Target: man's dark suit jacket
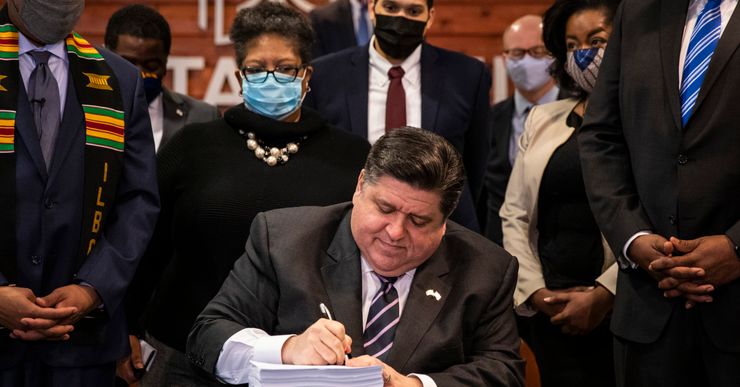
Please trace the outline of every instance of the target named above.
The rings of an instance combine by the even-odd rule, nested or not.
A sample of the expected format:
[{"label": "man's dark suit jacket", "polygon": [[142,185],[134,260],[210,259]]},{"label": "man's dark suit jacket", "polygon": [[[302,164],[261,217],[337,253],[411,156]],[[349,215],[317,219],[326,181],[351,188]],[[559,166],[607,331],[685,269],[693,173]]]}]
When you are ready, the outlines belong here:
[{"label": "man's dark suit jacket", "polygon": [[[489,95],[491,77],[483,63],[468,56],[423,43],[421,54],[421,92],[422,128],[441,135],[460,151],[463,157],[470,190],[464,194],[452,219],[472,229],[479,229],[474,203],[480,193],[489,145],[488,125]],[[368,133],[369,46],[365,45],[322,57],[313,63],[314,71],[310,81],[311,92],[307,94],[305,103],[317,110],[333,124],[366,138]]]},{"label": "man's dark suit jacket", "polygon": [[490,127],[491,146],[485,172],[483,187],[478,203],[478,213],[484,235],[491,240],[502,246],[503,238],[501,220],[498,213],[503,203],[507,184],[513,167],[509,159],[509,144],[513,129],[512,120],[515,107],[514,97],[513,96],[496,104],[491,108],[489,121]]},{"label": "man's dark suit jacket", "polygon": [[[159,209],[154,149],[148,111],[138,70],[130,63],[109,51],[98,48],[118,79],[124,108],[125,134],[124,162],[114,206],[111,211],[101,237],[81,268],[77,266],[82,231],[85,131],[83,111],[79,103],[71,76],[69,77],[65,107],[50,171],[46,169],[26,92],[21,81],[16,124],[17,256],[18,286],[30,288],[37,296],[45,296],[56,288],[80,281],[88,282],[98,293],[105,308],[105,316],[92,320],[85,319],[77,325],[69,341],[27,343],[7,338],[7,330],[0,330],[0,368],[12,367],[27,359],[38,359],[45,364],[58,367],[81,367],[113,362],[129,351],[123,308],[119,307],[141,256],[149,241]],[[82,335],[95,342],[77,342]],[[0,284],[6,280],[0,272]],[[89,322],[90,330],[84,327]]]},{"label": "man's dark suit jacket", "polygon": [[[585,121],[578,136],[585,181],[594,213],[603,233],[618,257],[629,238],[639,231],[648,230],[666,237],[675,236],[685,239],[725,234],[737,245],[740,241],[740,153],[737,148],[740,143],[740,71],[740,12],[734,12],[715,50],[698,97],[693,115],[685,128],[681,123],[678,68],[681,43],[689,0],[626,0],[618,13],[595,90],[591,96]],[[613,331],[618,336],[637,343],[651,343],[658,339],[674,309],[683,307],[683,299],[665,299],[656,282],[641,269],[625,269],[619,275],[612,324]],[[740,280],[715,289],[712,303],[698,305],[697,309],[708,337],[718,349],[735,352],[740,351]]]},{"label": "man's dark suit jacket", "polygon": [[164,118],[163,127],[163,135],[160,144],[160,149],[164,145],[181,129],[186,125],[192,123],[213,121],[219,118],[220,114],[216,107],[183,94],[172,91],[167,89],[163,89],[163,114]]},{"label": "man's dark suit jacket", "polygon": [[[362,332],[361,266],[359,252],[350,230],[351,202],[327,207],[303,207],[270,211],[257,216],[252,225],[245,253],[237,262],[222,288],[197,319],[188,341],[188,356],[207,371],[213,372],[223,344],[234,334],[246,327],[260,328],[273,335],[300,333],[322,317],[318,305],[325,302],[337,320],[344,324],[348,335],[353,338],[352,355],[363,355]],[[512,298],[517,272],[517,261],[499,247],[483,237],[452,222],[448,222],[447,231],[437,251],[417,269],[387,363],[402,374],[415,373],[427,374],[440,386],[523,386],[521,361],[518,354],[519,343],[513,315]],[[439,301],[425,293],[430,288],[442,295]]]},{"label": "man's dark suit jacket", "polygon": [[316,8],[309,13],[309,18],[314,31],[316,40],[313,47],[313,57],[316,58],[348,48],[357,46],[357,42],[351,9],[350,0],[338,0]]}]

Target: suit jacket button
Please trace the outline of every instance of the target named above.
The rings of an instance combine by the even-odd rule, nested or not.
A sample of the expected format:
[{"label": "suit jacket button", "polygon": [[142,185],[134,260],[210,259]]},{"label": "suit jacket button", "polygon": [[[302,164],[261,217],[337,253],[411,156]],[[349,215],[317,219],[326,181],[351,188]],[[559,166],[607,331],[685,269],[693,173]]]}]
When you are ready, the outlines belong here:
[{"label": "suit jacket button", "polygon": [[675,225],[676,224],[676,220],[675,216],[671,215],[670,217],[669,215],[669,221],[671,225]]},{"label": "suit jacket button", "polygon": [[37,265],[41,264],[42,260],[42,257],[37,255],[33,255],[32,257],[31,255],[31,261],[33,265]]},{"label": "suit jacket button", "polygon": [[684,154],[679,154],[678,157],[678,161],[679,165],[683,165],[687,164],[688,161],[688,157]]},{"label": "suit jacket button", "polygon": [[43,203],[44,207],[48,209],[52,209],[53,208],[55,203],[54,202],[52,199],[47,197],[47,198],[44,199]]}]

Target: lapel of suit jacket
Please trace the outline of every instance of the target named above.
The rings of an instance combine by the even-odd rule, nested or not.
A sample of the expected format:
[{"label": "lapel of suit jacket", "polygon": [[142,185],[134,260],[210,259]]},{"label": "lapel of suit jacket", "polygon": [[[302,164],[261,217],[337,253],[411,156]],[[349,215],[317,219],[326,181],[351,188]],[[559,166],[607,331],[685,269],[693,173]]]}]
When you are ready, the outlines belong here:
[{"label": "lapel of suit jacket", "polygon": [[321,269],[324,285],[329,301],[329,308],[335,320],[341,322],[345,327],[346,334],[352,338],[352,355],[357,356],[365,353],[362,340],[363,329],[362,324],[362,304],[361,269],[359,251],[352,236],[350,226],[351,210],[349,210],[342,221],[327,251],[327,256],[325,264]]},{"label": "lapel of suit jacket", "polygon": [[19,91],[17,112],[15,129],[18,131],[18,137],[21,138],[27,149],[43,181],[47,182],[48,175],[40,144],[39,138],[34,121],[33,114],[27,93],[25,88],[23,82],[19,82]]},{"label": "lapel of suit jacket", "polygon": [[660,53],[662,61],[662,71],[667,91],[668,99],[674,121],[677,128],[682,129],[680,90],[680,85],[678,74],[679,59],[682,39],[687,13],[688,4],[689,0],[661,0],[660,24]]},{"label": "lapel of suit jacket", "polygon": [[733,13],[722,35],[709,64],[706,75],[697,98],[696,104],[694,108],[695,110],[699,109],[706,96],[713,85],[718,79],[720,75],[729,62],[731,58],[740,45],[740,12],[733,12]]},{"label": "lapel of suit jacket", "polygon": [[436,63],[439,53],[436,48],[426,43],[422,43],[422,47],[420,63],[421,74],[422,114],[422,128],[435,132],[437,116],[439,105],[439,96],[442,94],[440,89],[442,85],[440,81],[444,75],[445,71],[454,71],[454,69],[443,69]]},{"label": "lapel of suit jacket", "polygon": [[162,99],[163,107],[163,133],[160,145],[165,143],[173,136],[176,131],[180,129],[185,125],[188,113],[187,106],[181,97],[168,89],[163,89]]},{"label": "lapel of suit jacket", "polygon": [[369,82],[369,45],[364,45],[353,51],[350,55],[350,61],[351,65],[349,79],[342,80],[339,82],[349,82],[349,86],[346,90],[346,95],[347,107],[349,114],[351,126],[350,131],[364,138],[368,138],[368,104]]},{"label": "lapel of suit jacket", "polygon": [[63,172],[62,164],[70,150],[77,135],[78,131],[85,131],[85,120],[83,111],[77,97],[74,82],[69,75],[68,80],[67,93],[62,121],[60,125],[53,155],[49,176],[50,184],[54,181],[59,174]]},{"label": "lapel of suit jacket", "polygon": [[[429,329],[447,300],[451,287],[444,277],[449,272],[445,244],[445,239],[431,257],[418,268],[413,279],[409,294],[398,326],[395,333],[394,342],[389,354],[387,363],[401,372],[415,351],[419,343]],[[435,296],[427,295],[428,290],[438,293],[441,297],[438,301]]]}]

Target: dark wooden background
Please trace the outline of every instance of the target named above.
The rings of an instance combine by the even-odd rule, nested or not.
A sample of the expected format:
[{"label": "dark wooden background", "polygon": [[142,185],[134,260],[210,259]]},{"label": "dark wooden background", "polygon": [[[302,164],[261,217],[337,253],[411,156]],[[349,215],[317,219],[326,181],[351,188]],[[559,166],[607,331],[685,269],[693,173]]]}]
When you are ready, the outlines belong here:
[{"label": "dark wooden background", "polygon": [[[519,17],[529,13],[540,14],[551,4],[553,0],[435,0],[436,21],[427,39],[433,44],[450,49],[460,51],[485,61],[494,74],[492,100],[500,100],[510,93],[501,59],[493,59],[501,53],[501,35],[506,26]],[[210,84],[212,89],[222,86],[220,91],[238,101],[236,94],[224,80],[223,72],[214,78],[214,69],[220,57],[233,57],[231,45],[215,45],[214,40],[214,29],[216,25],[215,11],[219,2],[223,7],[224,21],[223,32],[227,33],[238,6],[247,6],[260,0],[149,0],[137,2],[148,4],[159,10],[169,22],[173,33],[171,62],[181,57],[194,57],[196,62],[203,60],[203,69],[191,69],[187,75],[187,90],[183,90],[183,82],[178,82],[179,89],[197,98],[204,98]],[[105,27],[109,17],[116,9],[133,2],[124,0],[87,0],[85,11],[76,29],[94,44],[102,44]],[[207,28],[204,32],[198,25],[199,1],[206,3],[208,9]],[[324,4],[328,0],[281,0],[294,5]],[[165,82],[172,87],[173,76],[171,70]],[[213,101],[223,105],[227,104],[222,96],[221,101]]]}]

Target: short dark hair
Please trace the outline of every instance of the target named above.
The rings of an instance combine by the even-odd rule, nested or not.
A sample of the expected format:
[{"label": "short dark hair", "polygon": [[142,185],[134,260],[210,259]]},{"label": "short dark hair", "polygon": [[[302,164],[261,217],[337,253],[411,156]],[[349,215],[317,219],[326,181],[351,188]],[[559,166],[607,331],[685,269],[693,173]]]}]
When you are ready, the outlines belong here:
[{"label": "short dark hair", "polygon": [[410,127],[405,127],[390,131],[375,142],[370,151],[364,167],[364,181],[373,185],[381,176],[389,176],[416,188],[439,193],[441,197],[440,210],[447,219],[457,205],[465,182],[465,171],[462,158],[454,146],[441,136],[426,130]]},{"label": "short dark hair", "polygon": [[620,0],[557,0],[543,15],[543,40],[546,47],[555,59],[550,67],[550,72],[561,88],[571,91],[578,97],[586,97],[585,93],[565,70],[565,65],[567,61],[567,46],[565,41],[566,25],[571,16],[585,10],[598,10],[604,13],[606,21],[611,24]]},{"label": "short dark hair", "polygon": [[309,63],[311,59],[312,45],[314,40],[312,27],[305,16],[292,8],[273,2],[265,1],[254,7],[242,9],[236,16],[230,32],[230,38],[235,47],[237,64],[240,67],[247,54],[247,48],[251,41],[265,34],[275,34],[287,39],[292,42],[303,63]]},{"label": "short dark hair", "polygon": [[104,41],[106,46],[110,49],[115,51],[118,43],[118,37],[121,35],[131,35],[139,38],[154,39],[162,41],[165,54],[169,55],[171,47],[171,33],[169,25],[163,16],[154,9],[148,6],[140,4],[132,4],[121,8],[112,15],[109,20],[106,28]]},{"label": "short dark hair", "polygon": [[[426,2],[429,10],[430,9],[434,6],[433,5],[434,1],[432,0],[426,0]],[[382,1],[383,0],[375,0],[375,4],[373,5],[376,5]]]}]

